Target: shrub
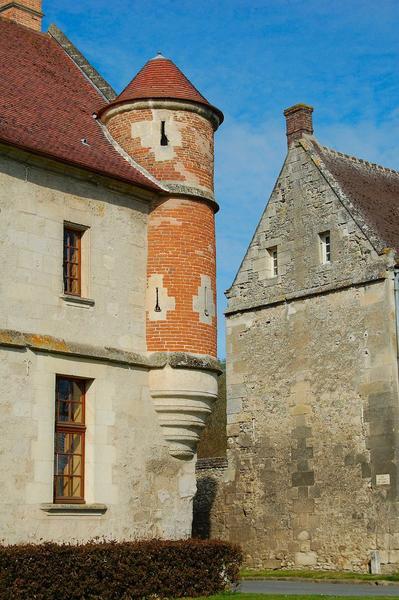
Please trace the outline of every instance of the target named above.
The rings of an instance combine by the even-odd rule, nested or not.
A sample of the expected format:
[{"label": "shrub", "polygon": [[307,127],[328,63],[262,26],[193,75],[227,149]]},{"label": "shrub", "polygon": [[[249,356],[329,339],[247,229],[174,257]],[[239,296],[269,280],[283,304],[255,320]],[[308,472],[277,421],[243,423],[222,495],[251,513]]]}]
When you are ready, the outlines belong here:
[{"label": "shrub", "polygon": [[224,590],[237,583],[239,570],[242,558],[240,549],[226,542],[201,540],[169,541],[153,540],[136,542],[92,542],[78,545],[49,543],[37,545],[0,546],[0,600],[122,600],[141,599],[156,596],[163,598],[174,598],[188,596],[210,595]]}]

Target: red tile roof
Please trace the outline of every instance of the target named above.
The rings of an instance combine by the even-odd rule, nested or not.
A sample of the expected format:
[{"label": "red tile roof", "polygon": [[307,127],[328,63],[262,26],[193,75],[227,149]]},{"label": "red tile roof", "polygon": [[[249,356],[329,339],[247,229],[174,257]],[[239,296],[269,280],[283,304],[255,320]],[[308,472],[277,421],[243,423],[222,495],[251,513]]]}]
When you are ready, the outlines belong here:
[{"label": "red tile roof", "polygon": [[221,121],[223,121],[223,115],[220,110],[211,105],[208,101],[194,86],[181,71],[171,60],[159,55],[153,59],[149,60],[123,91],[111,104],[118,104],[139,99],[157,99],[159,98],[184,100],[201,104],[207,106],[217,113]]},{"label": "red tile roof", "polygon": [[[43,155],[147,188],[159,190],[159,186],[131,165],[122,157],[105,136],[100,125],[93,117],[94,110],[104,101],[98,90],[92,85],[62,48],[50,35],[36,32],[0,17],[0,141]],[[87,139],[87,145],[81,141]]]}]

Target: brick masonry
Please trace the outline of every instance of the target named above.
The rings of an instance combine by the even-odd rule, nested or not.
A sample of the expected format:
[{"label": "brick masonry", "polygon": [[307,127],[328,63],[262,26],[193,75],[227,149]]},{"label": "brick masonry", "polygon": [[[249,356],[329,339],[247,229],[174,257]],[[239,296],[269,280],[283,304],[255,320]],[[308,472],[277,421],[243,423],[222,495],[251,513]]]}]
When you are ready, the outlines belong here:
[{"label": "brick masonry", "polygon": [[[138,109],[114,115],[107,123],[107,127],[111,134],[129,154],[158,179],[164,182],[184,183],[213,192],[213,129],[211,122],[201,116],[189,111],[144,109]],[[168,139],[168,145],[160,146],[161,121],[165,121],[165,134]]]},{"label": "brick masonry", "polygon": [[286,118],[286,131],[288,147],[294,140],[301,138],[305,134],[313,134],[312,113],[314,109],[310,106],[302,104],[297,104],[285,110],[284,114]]},{"label": "brick masonry", "polygon": [[41,31],[42,14],[41,10],[42,0],[20,0],[17,2],[12,2],[9,0],[0,0],[0,17],[8,19],[37,31]]},{"label": "brick masonry", "polygon": [[[212,122],[186,105],[180,110],[166,102],[158,108],[153,108],[150,101],[147,108],[128,103],[105,117],[106,127],[123,149],[162,183],[185,185],[197,191],[196,195],[168,195],[153,204],[148,223],[148,259],[147,268],[148,280],[147,303],[147,346],[149,351],[182,351],[216,356],[216,266],[214,206],[199,197],[203,195],[213,196],[213,138],[214,130]],[[162,131],[166,137],[166,143],[161,144]]]},{"label": "brick masonry", "polygon": [[151,212],[148,227],[148,277],[154,274],[163,274],[163,285],[167,290],[169,295],[175,299],[175,310],[168,312],[166,319],[153,321],[152,317],[156,302],[156,289],[151,288],[147,314],[147,346],[150,351],[185,351],[216,356],[216,318],[215,311],[210,323],[201,322],[199,314],[193,310],[193,299],[198,292],[202,274],[208,274],[211,280],[211,289],[202,291],[208,295],[208,308],[216,305],[216,290],[214,216],[212,208],[202,202],[187,198],[171,198],[156,205]]}]

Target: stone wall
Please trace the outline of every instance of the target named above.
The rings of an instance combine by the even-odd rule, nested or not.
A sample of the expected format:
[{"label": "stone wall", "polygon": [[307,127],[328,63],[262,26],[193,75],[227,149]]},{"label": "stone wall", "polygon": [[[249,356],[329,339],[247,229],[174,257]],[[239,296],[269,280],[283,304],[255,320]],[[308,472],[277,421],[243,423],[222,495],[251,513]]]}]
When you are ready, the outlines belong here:
[{"label": "stone wall", "polygon": [[[149,204],[130,194],[121,193],[96,183],[78,179],[21,162],[0,154],[0,259],[2,266],[0,316],[0,328],[20,330],[101,346],[109,346],[131,351],[142,352],[146,350],[145,330],[146,256],[146,239]],[[63,295],[63,222],[69,222],[86,227],[82,240],[82,276],[83,294],[91,303],[74,302]]]},{"label": "stone wall", "polygon": [[[393,252],[378,255],[364,231],[343,206],[301,144],[297,143],[290,149],[284,166],[232,288],[228,291],[227,354],[227,397],[228,471],[213,503],[214,533],[243,544],[247,565],[255,567],[294,567],[367,570],[372,550],[379,550],[384,570],[397,569],[399,561],[398,480],[398,440],[396,432],[399,421],[398,381],[393,270]],[[319,233],[330,231],[332,261],[322,265]],[[278,276],[272,277],[267,250],[272,247],[278,250]]]},{"label": "stone wall", "polygon": [[[211,414],[208,419],[205,427],[201,434],[198,446],[198,459],[206,459],[210,457],[226,457],[227,442],[226,431],[226,365],[225,361],[221,361],[221,366],[222,372],[218,379],[218,395],[217,400]],[[203,460],[199,460],[200,465]]]},{"label": "stone wall", "polygon": [[[181,460],[172,456],[150,393],[149,376],[151,366],[165,371],[173,370],[146,353],[145,331],[146,261],[147,213],[151,200],[125,186],[57,165],[24,155],[18,161],[16,151],[0,155],[0,257],[2,268],[0,287],[0,497],[0,540],[4,543],[89,540],[97,536],[110,539],[163,538],[184,538],[191,534],[192,502],[195,491],[194,460]],[[56,374],[84,378],[88,383],[86,409],[85,506],[53,504],[53,480]],[[65,221],[85,226],[82,257],[85,299],[66,297],[63,292],[63,226]],[[215,388],[208,403],[216,396],[216,374],[208,377]]]},{"label": "stone wall", "polygon": [[196,465],[197,489],[193,504],[193,520],[192,533],[193,537],[204,539],[226,537],[226,523],[224,518],[225,514],[223,508],[225,485],[228,478],[228,463],[226,457],[215,457],[213,458],[198,458]]},{"label": "stone wall", "polygon": [[[0,480],[1,489],[0,539],[6,543],[37,542],[45,540],[66,541],[89,540],[97,536],[109,539],[172,538],[186,537],[191,533],[192,501],[195,490],[194,461],[181,461],[170,456],[168,443],[164,440],[149,391],[147,370],[82,358],[52,355],[27,349],[2,347],[0,351],[0,403],[1,425]],[[53,479],[55,384],[56,373],[91,380],[86,396],[85,506],[64,508],[53,504]]]},{"label": "stone wall", "polygon": [[[228,379],[233,391],[228,405],[229,465],[234,472],[234,480],[227,484],[223,503],[228,515],[225,534],[233,541],[243,540],[248,565],[269,567],[292,566],[366,570],[372,549],[380,549],[383,562],[397,563],[397,441],[394,433],[398,423],[396,357],[394,344],[386,345],[392,324],[392,281],[383,282],[232,316],[229,320],[229,347]],[[382,475],[389,475],[390,485],[380,485]]]}]

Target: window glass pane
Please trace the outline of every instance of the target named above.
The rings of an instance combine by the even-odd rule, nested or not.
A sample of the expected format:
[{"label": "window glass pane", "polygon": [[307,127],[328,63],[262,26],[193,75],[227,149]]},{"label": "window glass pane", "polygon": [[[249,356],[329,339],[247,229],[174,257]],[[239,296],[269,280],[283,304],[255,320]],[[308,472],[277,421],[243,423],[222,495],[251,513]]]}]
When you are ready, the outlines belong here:
[{"label": "window glass pane", "polygon": [[66,379],[58,378],[57,381],[57,394],[58,398],[64,401],[69,401],[71,393],[71,381]]},{"label": "window glass pane", "polygon": [[68,452],[72,454],[82,454],[82,434],[78,433],[73,433],[75,434],[68,434],[69,436],[69,441]]},{"label": "window glass pane", "polygon": [[81,291],[80,272],[80,266],[81,256],[80,249],[82,232],[66,228],[65,227],[64,232],[64,292],[80,295]]},{"label": "window glass pane", "polygon": [[78,498],[82,497],[82,482],[81,478],[76,477],[72,477],[74,478],[71,478],[71,497],[74,498]]},{"label": "window glass pane", "polygon": [[56,409],[57,420],[61,422],[66,422],[83,423],[83,409],[84,387],[84,383],[77,381],[59,378],[57,381],[57,411]]},{"label": "window glass pane", "polygon": [[82,457],[80,456],[73,456],[72,459],[71,470],[71,474],[75,476],[81,476],[82,461]]},{"label": "window glass pane", "polygon": [[56,477],[55,490],[56,497],[67,497],[68,495],[68,482],[69,478],[60,476],[61,477]]},{"label": "window glass pane", "polygon": [[69,403],[63,402],[59,402],[58,415],[58,420],[61,421],[69,421]]},{"label": "window glass pane", "polygon": [[56,420],[54,470],[54,485],[55,499],[61,502],[74,499],[83,500],[84,465],[83,461],[84,445],[84,400],[86,383],[82,380],[69,379],[65,377],[57,377],[56,384]]},{"label": "window glass pane", "polygon": [[56,435],[56,452],[65,452],[66,440],[66,438],[67,434],[63,432],[57,432]]},{"label": "window glass pane", "polygon": [[72,403],[72,409],[71,420],[76,423],[82,423],[83,421],[83,412],[82,408],[83,408],[81,403]]},{"label": "window glass pane", "polygon": [[319,235],[321,247],[321,259],[322,263],[327,263],[331,262],[331,243],[330,232],[326,232],[319,234]]}]

